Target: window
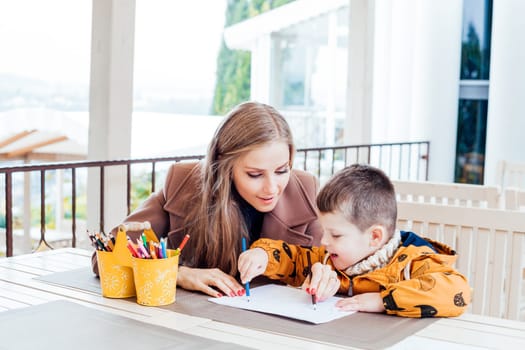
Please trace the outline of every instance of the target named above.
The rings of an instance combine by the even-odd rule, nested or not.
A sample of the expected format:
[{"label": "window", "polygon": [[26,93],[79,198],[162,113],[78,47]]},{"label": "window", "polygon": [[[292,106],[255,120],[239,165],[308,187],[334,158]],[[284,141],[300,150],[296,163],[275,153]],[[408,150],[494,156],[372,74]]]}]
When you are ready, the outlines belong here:
[{"label": "window", "polygon": [[487,118],[490,60],[491,25],[492,15],[492,0],[482,0],[483,6],[479,6],[482,1],[476,0],[464,0],[462,45],[460,75],[460,96],[458,112],[458,123],[456,147],[455,182],[477,184],[483,184],[483,178]]},{"label": "window", "polygon": [[294,131],[298,147],[311,147],[315,145],[333,145],[342,143],[342,131],[346,105],[347,77],[348,7],[343,7],[337,10],[295,24],[272,35],[274,67],[272,74],[272,98],[270,102],[285,114]]}]

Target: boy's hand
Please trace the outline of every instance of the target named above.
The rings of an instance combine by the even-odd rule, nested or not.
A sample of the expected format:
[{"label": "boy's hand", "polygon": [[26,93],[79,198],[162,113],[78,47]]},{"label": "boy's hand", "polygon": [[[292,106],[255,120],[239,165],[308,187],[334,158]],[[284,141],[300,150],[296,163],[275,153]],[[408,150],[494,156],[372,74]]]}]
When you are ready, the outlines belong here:
[{"label": "boy's hand", "polygon": [[318,262],[313,264],[311,268],[311,281],[308,277],[303,284],[302,289],[306,291],[308,294],[315,295],[318,302],[323,301],[336,294],[340,286],[340,282],[337,277],[337,273],[328,265],[324,265]]},{"label": "boy's hand", "polygon": [[382,299],[379,292],[372,292],[370,293],[365,293],[356,295],[352,297],[339,300],[335,306],[345,311],[353,311],[376,312],[384,312],[385,310]]},{"label": "boy's hand", "polygon": [[250,281],[255,277],[264,273],[268,264],[268,256],[266,252],[261,248],[254,248],[248,250],[244,252],[239,256],[238,263],[238,269],[240,274],[241,282],[246,283]]}]

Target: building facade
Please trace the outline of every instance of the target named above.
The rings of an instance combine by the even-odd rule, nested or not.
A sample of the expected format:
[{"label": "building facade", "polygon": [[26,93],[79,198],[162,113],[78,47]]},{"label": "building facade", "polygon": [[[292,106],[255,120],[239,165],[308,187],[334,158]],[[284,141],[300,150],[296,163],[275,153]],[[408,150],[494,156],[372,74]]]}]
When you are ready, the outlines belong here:
[{"label": "building facade", "polygon": [[429,179],[433,181],[495,184],[498,161],[525,162],[523,138],[518,134],[525,126],[525,110],[520,83],[525,77],[525,41],[518,34],[525,2],[517,0],[445,0],[441,1],[391,0],[376,0],[324,1],[298,0],[289,4],[225,29],[225,39],[230,48],[248,50],[252,52],[252,98],[275,105],[289,115],[314,112],[323,119],[319,141],[327,145],[342,143],[353,144],[428,140],[431,144]]}]

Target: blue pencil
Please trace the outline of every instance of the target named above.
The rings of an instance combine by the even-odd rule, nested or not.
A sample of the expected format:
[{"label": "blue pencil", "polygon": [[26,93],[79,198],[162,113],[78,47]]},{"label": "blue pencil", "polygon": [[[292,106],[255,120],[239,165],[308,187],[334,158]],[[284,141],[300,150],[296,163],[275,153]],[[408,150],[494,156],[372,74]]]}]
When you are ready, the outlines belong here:
[{"label": "blue pencil", "polygon": [[[248,299],[248,302],[250,299],[250,288],[249,283],[248,281],[245,285],[246,295]],[[245,237],[242,237],[242,252],[246,251],[246,241]]]}]

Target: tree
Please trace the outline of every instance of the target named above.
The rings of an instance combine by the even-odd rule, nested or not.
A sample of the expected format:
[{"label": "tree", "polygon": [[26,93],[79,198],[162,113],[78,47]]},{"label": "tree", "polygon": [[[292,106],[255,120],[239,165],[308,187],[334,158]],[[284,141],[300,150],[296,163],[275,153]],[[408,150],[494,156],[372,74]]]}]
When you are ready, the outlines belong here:
[{"label": "tree", "polygon": [[[223,115],[234,106],[241,102],[248,100],[250,96],[251,53],[246,51],[236,50],[231,50],[227,48],[223,39],[217,61],[217,77],[211,114]],[[226,12],[225,27],[229,26],[295,0],[228,0]]]}]

